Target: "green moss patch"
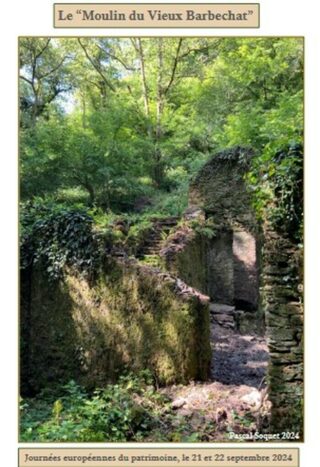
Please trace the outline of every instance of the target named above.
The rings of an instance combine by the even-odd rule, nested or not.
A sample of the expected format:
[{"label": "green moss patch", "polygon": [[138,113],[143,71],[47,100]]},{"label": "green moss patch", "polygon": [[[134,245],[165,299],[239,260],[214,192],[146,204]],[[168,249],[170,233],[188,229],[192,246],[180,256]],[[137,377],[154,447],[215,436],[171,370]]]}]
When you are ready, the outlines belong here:
[{"label": "green moss patch", "polygon": [[87,386],[102,385],[117,379],[120,374],[128,370],[137,372],[148,367],[159,384],[186,382],[193,379],[204,379],[208,378],[211,355],[209,336],[209,314],[207,302],[189,288],[187,293],[182,292],[174,278],[151,267],[140,265],[136,260],[108,263],[93,284],[79,275],[65,274],[64,281],[49,282],[41,270],[33,271],[31,292],[28,305],[28,317],[22,312],[22,321],[29,330],[25,337],[29,357],[23,364],[22,374],[27,378],[26,385],[35,392],[50,382],[65,381],[74,378]]}]

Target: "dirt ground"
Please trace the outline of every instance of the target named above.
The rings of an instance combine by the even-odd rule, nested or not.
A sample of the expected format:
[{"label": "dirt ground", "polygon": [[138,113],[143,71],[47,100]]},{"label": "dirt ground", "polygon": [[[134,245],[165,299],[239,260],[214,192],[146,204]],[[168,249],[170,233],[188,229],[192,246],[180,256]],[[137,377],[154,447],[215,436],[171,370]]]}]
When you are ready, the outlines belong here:
[{"label": "dirt ground", "polygon": [[264,382],[268,361],[268,350],[265,338],[254,334],[250,335],[241,335],[235,331],[218,325],[214,323],[211,326],[211,338],[213,349],[212,370],[212,379],[226,385],[234,385],[239,386],[244,385],[259,389],[265,386]]},{"label": "dirt ground", "polygon": [[268,361],[268,351],[265,338],[254,334],[242,335],[235,330],[220,325],[212,320],[211,327],[211,338],[213,354],[212,364],[211,381],[200,383],[195,382],[185,386],[179,385],[166,388],[165,391],[172,401],[172,406],[181,417],[185,418],[195,431],[202,431],[206,441],[230,441],[233,433],[242,435],[248,433],[260,432],[267,429],[269,422],[270,408],[265,381],[265,377]]}]

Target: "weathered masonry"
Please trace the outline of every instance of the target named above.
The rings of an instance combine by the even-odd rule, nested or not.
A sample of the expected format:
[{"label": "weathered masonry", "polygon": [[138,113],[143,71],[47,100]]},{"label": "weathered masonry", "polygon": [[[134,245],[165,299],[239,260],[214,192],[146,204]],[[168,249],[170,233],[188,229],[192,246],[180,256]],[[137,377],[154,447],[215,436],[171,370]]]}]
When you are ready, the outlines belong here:
[{"label": "weathered masonry", "polygon": [[302,432],[303,377],[303,312],[301,286],[303,282],[302,271],[302,258],[301,253],[293,242],[278,233],[267,222],[264,227],[264,245],[261,295],[263,299],[263,308],[265,313],[266,327],[270,357],[270,362],[268,374],[269,378],[270,399],[273,403],[271,424],[278,430],[285,431],[289,429]]},{"label": "weathered masonry", "polygon": [[[241,160],[241,148],[221,153],[206,164],[194,180],[190,188],[189,207],[186,213],[186,218],[192,221],[193,218],[204,225],[204,229],[188,229],[184,232],[176,233],[176,237],[185,234],[184,248],[175,249],[175,240],[162,252],[169,269],[179,274],[185,282],[199,289],[217,303],[234,304],[240,309],[248,311],[254,311],[258,309],[259,285],[259,252],[261,240],[261,230],[256,220],[243,179],[251,154],[246,152]],[[212,229],[212,235],[206,235],[206,224]]]},{"label": "weathered masonry", "polygon": [[52,282],[40,267],[24,270],[21,281],[22,290],[21,303],[21,374],[22,392],[28,394],[38,391],[48,383],[75,379],[87,386],[94,387],[114,381],[124,370],[137,371],[149,368],[159,383],[187,382],[192,379],[205,380],[209,377],[211,354],[209,332],[209,320],[208,299],[168,274],[160,273],[149,267],[140,265],[136,260],[113,260],[105,265],[105,270],[93,283],[68,272],[63,280]]},{"label": "weathered masonry", "polygon": [[239,309],[247,310],[252,316],[252,322],[256,319],[264,321],[270,355],[268,375],[269,398],[272,403],[271,423],[273,431],[302,431],[303,363],[303,313],[301,289],[302,278],[301,249],[290,236],[285,227],[276,230],[266,213],[262,223],[257,221],[245,183],[244,176],[250,165],[251,152],[240,148],[236,148],[216,154],[200,171],[191,185],[187,220],[198,219],[203,226],[212,225],[213,236],[206,235],[206,229],[195,230],[188,227],[183,228],[171,239],[171,243],[162,252],[169,269],[176,273],[188,283],[205,293],[215,302],[235,305]]},{"label": "weathered masonry", "polygon": [[210,342],[209,301],[234,306],[248,316],[249,327],[259,322],[264,324],[267,337],[270,357],[268,369],[268,394],[272,403],[271,424],[272,432],[302,432],[303,360],[302,256],[301,246],[286,224],[278,226],[267,210],[262,221],[258,222],[244,178],[253,157],[251,151],[236,148],[218,153],[205,164],[193,181],[190,188],[189,207],[185,214],[185,219],[169,237],[161,252],[168,272],[143,264],[132,258],[107,255],[96,280],[90,281],[67,270],[63,279],[51,283],[40,263],[22,270],[21,287],[21,384],[23,393],[32,394],[51,382],[67,381],[72,378],[92,387],[114,381],[121,372],[149,368],[159,384],[185,383],[191,380],[207,380],[210,376],[211,349]]}]

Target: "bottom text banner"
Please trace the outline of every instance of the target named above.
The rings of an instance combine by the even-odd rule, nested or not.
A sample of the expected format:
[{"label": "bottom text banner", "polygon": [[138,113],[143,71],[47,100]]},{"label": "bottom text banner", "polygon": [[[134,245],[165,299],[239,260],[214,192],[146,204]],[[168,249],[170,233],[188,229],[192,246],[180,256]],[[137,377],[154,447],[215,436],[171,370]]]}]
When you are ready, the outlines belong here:
[{"label": "bottom text banner", "polygon": [[218,466],[223,467],[299,467],[299,448],[188,448],[163,448],[122,448],[115,448],[48,448],[19,448],[19,467],[124,467],[128,466],[139,467],[206,467]]}]

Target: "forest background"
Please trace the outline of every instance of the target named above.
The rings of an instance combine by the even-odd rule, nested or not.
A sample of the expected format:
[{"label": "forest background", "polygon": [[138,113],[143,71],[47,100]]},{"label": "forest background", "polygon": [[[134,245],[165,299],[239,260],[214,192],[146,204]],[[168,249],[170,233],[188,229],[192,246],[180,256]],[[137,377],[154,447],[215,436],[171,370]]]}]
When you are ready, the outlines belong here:
[{"label": "forest background", "polygon": [[[250,186],[256,193],[257,209],[269,194],[261,192],[261,177],[273,177],[276,167],[272,157],[285,147],[301,144],[303,122],[302,118],[303,40],[298,38],[224,38],[149,38],[114,39],[110,38],[22,38],[20,42],[20,94],[21,116],[20,144],[21,172],[21,199],[84,205],[95,209],[95,214],[146,211],[154,213],[181,214],[187,203],[188,182],[210,156],[218,150],[238,145],[253,148],[256,154],[255,166],[248,181]],[[290,171],[289,160],[276,170]]]}]

